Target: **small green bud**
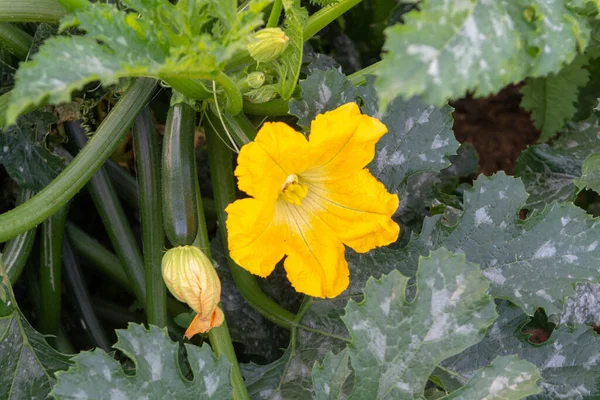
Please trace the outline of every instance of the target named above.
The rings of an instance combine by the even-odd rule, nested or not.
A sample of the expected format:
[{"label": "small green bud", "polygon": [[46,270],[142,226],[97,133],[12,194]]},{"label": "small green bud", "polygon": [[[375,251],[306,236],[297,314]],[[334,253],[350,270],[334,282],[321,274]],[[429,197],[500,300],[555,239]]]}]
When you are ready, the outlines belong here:
[{"label": "small green bud", "polygon": [[249,74],[239,81],[238,80],[237,86],[241,93],[245,93],[251,90],[260,88],[265,81],[265,75],[261,72],[256,71]]},{"label": "small green bud", "polygon": [[289,44],[289,39],[283,30],[279,28],[265,28],[255,33],[251,41],[247,46],[247,48],[252,58],[259,62],[269,62],[275,59],[283,53]]}]

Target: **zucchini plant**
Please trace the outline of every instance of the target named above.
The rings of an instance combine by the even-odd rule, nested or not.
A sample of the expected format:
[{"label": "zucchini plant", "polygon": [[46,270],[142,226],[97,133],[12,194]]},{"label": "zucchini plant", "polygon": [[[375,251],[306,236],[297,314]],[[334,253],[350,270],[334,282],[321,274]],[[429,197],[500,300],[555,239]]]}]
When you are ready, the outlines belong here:
[{"label": "zucchini plant", "polygon": [[[19,0],[0,0],[0,367],[0,398],[163,399],[584,399],[600,397],[600,339],[595,330],[600,323],[600,225],[597,220],[600,201],[600,79],[600,0],[313,0]],[[478,160],[491,155],[462,142],[453,106],[468,98],[478,100],[474,118],[507,86],[519,87],[515,99],[535,129],[537,142],[520,151],[512,169],[479,176]]]}]

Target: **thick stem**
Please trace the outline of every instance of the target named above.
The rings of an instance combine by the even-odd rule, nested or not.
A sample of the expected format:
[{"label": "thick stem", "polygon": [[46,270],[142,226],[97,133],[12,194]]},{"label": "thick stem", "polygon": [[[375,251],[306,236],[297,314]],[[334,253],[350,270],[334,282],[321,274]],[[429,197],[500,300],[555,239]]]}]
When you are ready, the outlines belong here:
[{"label": "thick stem", "polygon": [[42,223],[41,232],[40,282],[41,294],[39,328],[42,333],[53,335],[57,335],[60,326],[62,277],[62,251],[66,219],[68,214],[68,207],[66,206]]},{"label": "thick stem", "polygon": [[108,352],[110,350],[111,344],[106,335],[94,311],[90,300],[90,296],[81,271],[76,258],[72,250],[68,240],[65,240],[63,249],[64,265],[64,272],[72,292],[74,296],[86,329],[97,346]]},{"label": "thick stem", "polygon": [[348,76],[349,81],[356,86],[363,85],[367,83],[366,76],[369,75],[375,75],[377,70],[381,65],[382,61],[379,61]]},{"label": "thick stem", "polygon": [[283,7],[283,3],[282,0],[275,0],[273,4],[269,18],[266,27],[268,28],[277,27],[281,16],[281,12]]},{"label": "thick stem", "polygon": [[312,15],[311,15],[307,24],[304,30],[304,40],[306,41],[328,25],[353,7],[361,2],[363,0],[341,0],[333,5],[326,7],[324,7]]},{"label": "thick stem", "polygon": [[118,164],[109,158],[103,166],[108,174],[120,198],[129,206],[135,209],[139,209],[140,204],[139,189],[136,179],[132,176],[123,168]]},{"label": "thick stem", "polygon": [[46,22],[55,23],[63,16],[67,14],[67,10],[55,0],[0,0],[0,22]]},{"label": "thick stem", "polygon": [[0,45],[14,54],[22,60],[26,58],[29,52],[33,38],[30,35],[9,23],[0,23]]},{"label": "thick stem", "polygon": [[[226,318],[221,326],[211,329],[208,334],[213,349],[217,355],[224,354],[232,365],[231,376],[231,381],[234,388],[234,399],[239,400],[249,399],[249,397],[234,349],[228,328]],[[200,187],[196,174],[196,193],[198,200],[198,207],[199,227],[197,236],[194,245],[199,248],[211,259],[210,241],[202,206]]]},{"label": "thick stem", "polygon": [[[19,235],[8,242],[4,247],[2,257],[1,257],[11,284],[14,284],[20,276],[33,247],[35,241],[36,229],[32,229]],[[17,198],[17,205],[21,204],[33,197],[34,193],[33,191],[26,189],[20,189]]]},{"label": "thick stem", "polygon": [[146,294],[146,311],[148,323],[162,327],[166,326],[167,322],[166,301],[166,289],[162,279],[161,266],[163,251],[165,245],[162,218],[160,167],[160,157],[157,133],[153,125],[152,118],[149,108],[147,106],[136,120],[133,131],[139,189],[140,205],[143,239],[143,250],[145,270]]},{"label": "thick stem", "polygon": [[149,79],[137,79],[104,120],[96,133],[84,148],[63,171],[62,173],[32,199],[10,211],[0,215],[0,243],[8,240],[36,226],[65,205],[87,182],[115,150],[117,146],[132,125],[137,115],[150,99],[156,85],[156,81]]},{"label": "thick stem", "polygon": [[88,0],[56,0],[59,4],[63,6],[67,11],[72,12],[82,9],[89,6],[90,4]]},{"label": "thick stem", "polygon": [[[87,184],[87,188],[90,193],[94,203],[113,246],[122,264],[125,268],[125,272],[134,289],[137,298],[140,303],[145,304],[146,298],[144,266],[142,256],[124,211],[115,192],[111,182],[103,168],[100,168]],[[64,127],[70,137],[80,149],[85,147],[87,138],[84,130],[78,122],[67,122]]]},{"label": "thick stem", "polygon": [[252,103],[248,101],[244,101],[244,107],[243,109],[246,114],[254,115],[267,116],[284,116],[288,115],[289,106],[289,102],[281,99],[276,99],[268,102],[262,103]]},{"label": "thick stem", "polygon": [[[208,110],[206,118],[211,118],[211,122],[204,125],[206,131],[210,170],[217,211],[220,232],[225,250],[227,247],[227,232],[225,222],[227,218],[225,207],[236,199],[233,177],[232,156],[231,152],[221,140],[217,132],[212,127],[220,128],[218,118]],[[261,290],[253,276],[248,272],[237,265],[226,252],[230,269],[236,285],[247,302],[267,319],[285,328],[290,328],[294,323],[294,314],[285,309],[271,299]],[[225,137],[223,132],[221,136]]]}]

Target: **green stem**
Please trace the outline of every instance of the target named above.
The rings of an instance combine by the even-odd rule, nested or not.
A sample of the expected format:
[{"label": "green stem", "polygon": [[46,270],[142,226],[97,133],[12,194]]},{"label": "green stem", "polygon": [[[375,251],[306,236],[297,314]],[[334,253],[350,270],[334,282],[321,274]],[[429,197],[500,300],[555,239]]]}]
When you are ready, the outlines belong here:
[{"label": "green stem", "polygon": [[110,351],[111,344],[106,335],[93,309],[88,290],[79,266],[68,240],[65,240],[63,249],[64,269],[65,275],[75,299],[80,312],[81,317],[85,324],[85,328],[90,335],[96,346],[101,348],[106,351]]},{"label": "green stem", "polygon": [[52,23],[57,22],[63,16],[67,14],[67,10],[55,0],[0,0],[0,22],[48,22]]},{"label": "green stem", "polygon": [[[31,230],[24,232],[8,242],[3,249],[2,260],[5,266],[6,272],[10,280],[11,284],[14,284],[20,276],[33,247],[35,241],[36,229],[31,229]],[[34,193],[33,191],[26,189],[20,189],[17,198],[17,205],[21,204],[33,197]]]},{"label": "green stem", "polygon": [[143,238],[143,250],[145,270],[146,296],[146,311],[148,323],[162,327],[166,326],[167,322],[166,301],[166,289],[162,279],[161,262],[165,245],[162,217],[161,187],[160,174],[160,157],[158,139],[149,108],[147,106],[137,119],[134,125],[133,134],[137,166],[137,173],[139,186],[140,208]]},{"label": "green stem", "polygon": [[225,108],[228,113],[232,115],[237,115],[242,111],[243,103],[242,95],[235,82],[225,73],[221,72],[217,77],[215,81],[224,91],[226,95],[226,106]]},{"label": "green stem", "polygon": [[252,103],[248,101],[244,101],[244,107],[243,109],[246,114],[254,115],[269,116],[284,116],[288,115],[289,106],[289,102],[281,99],[277,99],[262,103]]},{"label": "green stem", "polygon": [[140,205],[139,188],[136,179],[132,176],[123,168],[118,164],[109,158],[104,165],[104,167],[110,178],[119,196],[126,204],[134,209],[138,210]]},{"label": "green stem", "polygon": [[[228,328],[226,318],[225,318],[221,326],[211,329],[208,334],[213,349],[217,355],[224,354],[232,365],[231,374],[231,382],[234,388],[234,393],[233,398],[237,400],[242,400],[249,399],[249,397],[234,349]],[[196,193],[198,201],[198,210],[199,226],[197,236],[194,245],[204,252],[210,260],[212,259],[210,247],[210,242],[206,222],[204,215],[198,176],[196,174]]]},{"label": "green stem", "polygon": [[[210,170],[217,211],[220,232],[225,250],[227,247],[227,232],[225,224],[227,216],[225,212],[226,206],[237,199],[233,178],[232,153],[221,140],[218,133],[211,126],[215,126],[219,130],[219,120],[208,110],[206,117],[212,119],[212,124],[208,123],[204,126],[206,131]],[[240,292],[248,303],[267,319],[285,328],[291,328],[295,316],[268,297],[260,288],[253,276],[248,272],[237,265],[226,252],[231,273]],[[223,132],[221,136],[225,137]]]},{"label": "green stem", "polygon": [[138,114],[150,99],[156,85],[156,81],[149,79],[137,79],[130,88],[104,120],[93,137],[84,148],[63,171],[60,175],[56,178],[45,188],[30,200],[12,210],[0,215],[0,243],[8,240],[36,226],[65,205],[87,182],[115,150],[118,144],[128,131]]},{"label": "green stem", "polygon": [[367,83],[366,76],[369,75],[375,75],[377,70],[381,65],[382,61],[379,61],[348,76],[348,79],[353,85],[358,86],[363,85]]},{"label": "green stem", "polygon": [[10,51],[22,60],[26,58],[28,54],[33,40],[32,36],[9,23],[0,23],[0,45]]},{"label": "green stem", "polygon": [[[144,264],[142,256],[124,211],[115,192],[111,182],[103,168],[100,168],[90,180],[87,187],[117,255],[121,261],[127,276],[134,289],[136,297],[140,303],[145,304],[146,298]],[[78,122],[65,122],[65,130],[80,149],[86,146],[87,138],[84,130]]]},{"label": "green stem", "polygon": [[68,214],[68,207],[65,206],[47,220],[43,222],[41,229],[40,283],[41,293],[39,328],[42,333],[53,335],[57,335],[60,326],[62,278],[62,251],[66,219]]},{"label": "green stem", "polygon": [[324,7],[312,15],[311,15],[307,24],[304,30],[304,40],[306,41],[343,14],[362,1],[363,0],[341,0],[333,5]]},{"label": "green stem", "polygon": [[82,9],[89,6],[90,4],[88,0],[55,0],[64,7],[67,11],[72,12]]},{"label": "green stem", "polygon": [[283,4],[282,0],[275,0],[273,4],[269,18],[266,27],[269,28],[277,27],[278,25],[281,14]]},{"label": "green stem", "polygon": [[[130,294],[135,295],[132,286],[124,272],[124,270],[118,257],[93,238],[73,224],[68,222],[67,227],[67,233],[71,242],[73,249],[87,261],[84,265],[91,264],[95,269],[108,277],[116,283],[123,289]],[[185,312],[189,312],[189,309],[174,299],[167,297],[167,307],[170,315],[177,315]]]}]

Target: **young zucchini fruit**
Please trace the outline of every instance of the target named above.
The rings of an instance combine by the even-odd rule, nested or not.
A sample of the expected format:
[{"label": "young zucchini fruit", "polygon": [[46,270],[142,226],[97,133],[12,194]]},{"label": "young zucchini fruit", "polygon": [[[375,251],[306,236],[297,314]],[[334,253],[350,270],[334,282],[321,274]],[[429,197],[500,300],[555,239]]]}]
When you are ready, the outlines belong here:
[{"label": "young zucchini fruit", "polygon": [[164,137],[162,160],[162,189],[163,199],[162,203],[164,228],[168,238],[172,245],[177,246],[191,245],[196,237],[198,228],[198,221],[196,203],[195,178],[196,171],[195,166],[194,138],[196,122],[195,118],[196,114],[192,106],[183,102],[178,102],[169,109]]}]

